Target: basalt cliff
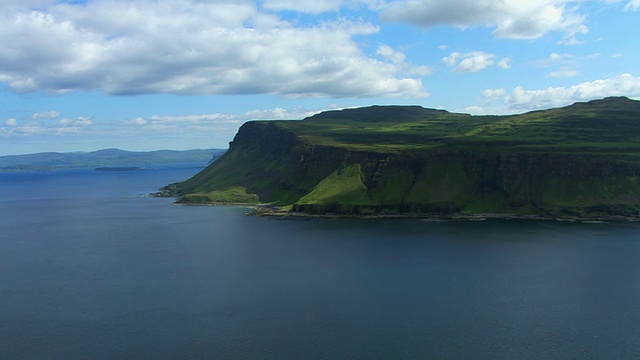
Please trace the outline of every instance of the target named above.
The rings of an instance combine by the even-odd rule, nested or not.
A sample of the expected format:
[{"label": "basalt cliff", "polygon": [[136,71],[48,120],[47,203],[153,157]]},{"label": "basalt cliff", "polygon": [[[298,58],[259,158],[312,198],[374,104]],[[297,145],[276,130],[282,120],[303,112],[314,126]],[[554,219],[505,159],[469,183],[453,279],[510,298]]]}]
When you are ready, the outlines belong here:
[{"label": "basalt cliff", "polygon": [[313,214],[412,216],[494,214],[522,216],[589,218],[640,218],[640,101],[617,97],[575,104],[566,107],[506,116],[475,116],[413,106],[380,106],[324,112],[300,121],[251,121],[241,127],[224,155],[190,180],[164,187],[163,193],[178,197],[180,203],[243,203],[270,204],[283,212]]}]

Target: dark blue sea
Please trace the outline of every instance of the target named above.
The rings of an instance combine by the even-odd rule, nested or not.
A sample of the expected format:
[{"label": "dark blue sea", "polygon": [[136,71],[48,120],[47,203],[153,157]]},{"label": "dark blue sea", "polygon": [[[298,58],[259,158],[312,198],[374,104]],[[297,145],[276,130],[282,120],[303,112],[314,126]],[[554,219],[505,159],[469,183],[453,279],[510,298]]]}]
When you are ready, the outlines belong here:
[{"label": "dark blue sea", "polygon": [[193,166],[175,166],[136,171],[97,172],[90,169],[0,174],[0,359],[640,359],[640,223],[583,224],[548,221],[454,221],[318,219],[282,220],[244,216],[245,209],[230,207],[193,207],[172,205],[172,200],[145,196],[164,185],[187,178],[200,169]]}]

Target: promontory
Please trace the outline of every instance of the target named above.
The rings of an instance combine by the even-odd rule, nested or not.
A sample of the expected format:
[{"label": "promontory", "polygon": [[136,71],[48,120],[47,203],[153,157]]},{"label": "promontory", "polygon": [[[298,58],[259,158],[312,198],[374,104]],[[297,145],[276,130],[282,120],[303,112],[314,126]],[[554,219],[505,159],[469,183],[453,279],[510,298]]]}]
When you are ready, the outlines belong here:
[{"label": "promontory", "polygon": [[504,116],[476,116],[414,106],[376,106],[323,112],[300,121],[251,121],[242,125],[225,154],[191,179],[164,187],[163,194],[179,197],[178,202],[192,204],[266,204],[284,214],[304,214],[348,216],[472,216],[479,215],[577,218],[581,219],[640,218],[640,102],[622,96],[578,103],[565,107]]}]

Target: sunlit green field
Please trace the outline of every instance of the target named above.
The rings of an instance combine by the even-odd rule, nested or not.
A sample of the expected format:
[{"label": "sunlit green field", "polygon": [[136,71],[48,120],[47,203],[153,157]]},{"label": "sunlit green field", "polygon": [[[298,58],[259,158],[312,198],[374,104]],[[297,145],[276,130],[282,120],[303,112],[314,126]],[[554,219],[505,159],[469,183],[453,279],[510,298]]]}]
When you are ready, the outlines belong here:
[{"label": "sunlit green field", "polygon": [[[355,150],[365,150],[385,152],[416,151],[431,149],[463,148],[472,151],[509,152],[603,153],[640,154],[640,109],[628,110],[628,103],[633,101],[623,98],[592,101],[589,106],[579,103],[569,107],[505,116],[475,116],[451,113],[441,110],[430,110],[417,107],[372,107],[368,113],[362,109],[323,113],[302,121],[282,121],[277,124],[295,133],[307,142],[318,145],[337,146]],[[373,121],[369,113],[376,115]]]}]

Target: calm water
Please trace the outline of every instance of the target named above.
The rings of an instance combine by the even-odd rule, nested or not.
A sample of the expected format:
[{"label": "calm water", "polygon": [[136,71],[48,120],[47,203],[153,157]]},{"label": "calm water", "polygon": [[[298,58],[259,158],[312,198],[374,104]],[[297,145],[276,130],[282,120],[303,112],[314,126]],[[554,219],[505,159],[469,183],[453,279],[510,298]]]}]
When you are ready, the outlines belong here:
[{"label": "calm water", "polygon": [[415,220],[364,221],[360,220],[277,220],[244,216],[241,208],[171,206],[171,199],[145,198],[144,194],[199,171],[192,167],[171,167],[137,172],[99,172],[79,170],[44,173],[0,174],[0,359],[164,359],[337,358],[408,359],[640,359],[640,224],[575,224],[551,222],[502,221],[434,223]]}]

